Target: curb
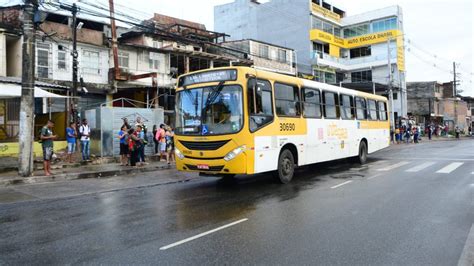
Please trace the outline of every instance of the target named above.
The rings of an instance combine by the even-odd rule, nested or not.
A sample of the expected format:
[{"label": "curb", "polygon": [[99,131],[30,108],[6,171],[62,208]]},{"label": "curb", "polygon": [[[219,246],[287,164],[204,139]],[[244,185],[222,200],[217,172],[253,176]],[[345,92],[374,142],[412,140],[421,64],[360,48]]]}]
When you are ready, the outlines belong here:
[{"label": "curb", "polygon": [[176,167],[172,166],[164,165],[166,166],[156,166],[140,168],[134,168],[114,170],[102,171],[86,171],[78,173],[69,173],[59,174],[51,176],[38,176],[23,178],[15,178],[4,180],[0,180],[0,187],[5,187],[13,185],[24,184],[28,184],[48,182],[61,181],[81,179],[96,178],[108,178],[120,175],[125,175],[133,173],[142,173],[155,171],[159,171],[169,169],[173,169]]}]

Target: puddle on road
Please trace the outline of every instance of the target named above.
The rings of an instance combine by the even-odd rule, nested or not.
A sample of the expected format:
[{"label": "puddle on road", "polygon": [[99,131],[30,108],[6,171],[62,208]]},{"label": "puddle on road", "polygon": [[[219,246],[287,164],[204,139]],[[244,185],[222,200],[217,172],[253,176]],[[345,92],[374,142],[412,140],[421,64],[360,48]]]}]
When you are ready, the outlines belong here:
[{"label": "puddle on road", "polygon": [[330,175],[331,178],[338,179],[362,179],[366,176],[362,174],[350,173],[342,173],[340,174],[336,174]]}]

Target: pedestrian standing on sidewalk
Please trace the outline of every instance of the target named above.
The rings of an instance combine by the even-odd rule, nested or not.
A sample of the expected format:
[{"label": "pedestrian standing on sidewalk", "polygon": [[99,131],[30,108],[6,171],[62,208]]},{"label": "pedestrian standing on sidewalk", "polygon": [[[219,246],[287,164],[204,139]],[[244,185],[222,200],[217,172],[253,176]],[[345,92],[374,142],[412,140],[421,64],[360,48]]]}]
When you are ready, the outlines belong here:
[{"label": "pedestrian standing on sidewalk", "polygon": [[433,128],[432,124],[431,126],[430,124],[428,127],[428,136],[429,140],[432,140]]},{"label": "pedestrian standing on sidewalk", "polygon": [[413,133],[414,139],[414,143],[418,143],[419,132],[420,132],[418,128],[419,127],[414,127],[414,135]]},{"label": "pedestrian standing on sidewalk", "polygon": [[82,161],[86,161],[90,160],[90,134],[91,132],[87,119],[82,119],[82,124],[79,131],[81,136]]},{"label": "pedestrian standing on sidewalk", "polygon": [[144,126],[139,124],[136,127],[136,131],[138,132],[138,136],[142,145],[140,147],[138,153],[138,162],[140,162],[140,165],[144,165],[145,163],[145,146],[147,145],[146,134],[144,130],[143,129]]},{"label": "pedestrian standing on sidewalk", "polygon": [[160,127],[157,132],[155,136],[155,138],[159,143],[159,148],[160,154],[159,161],[161,161],[164,156],[166,160],[166,146],[165,129],[164,131],[165,126],[164,124],[160,124]]},{"label": "pedestrian standing on sidewalk", "polygon": [[157,130],[158,132],[157,125],[153,125],[152,136],[153,134],[154,150],[154,154],[157,155],[158,155],[159,147],[159,143],[155,136],[156,136]]},{"label": "pedestrian standing on sidewalk", "polygon": [[406,143],[408,144],[410,143],[411,135],[410,131],[408,128],[405,132]]},{"label": "pedestrian standing on sidewalk", "polygon": [[53,150],[53,141],[57,136],[53,134],[52,130],[54,126],[54,122],[50,120],[48,120],[47,124],[41,129],[40,138],[42,146],[43,156],[43,164],[45,175],[48,176],[52,175],[51,170],[51,162],[53,155],[54,151]]},{"label": "pedestrian standing on sidewalk", "polygon": [[137,135],[137,133],[132,127],[130,130],[129,128],[128,135],[129,135],[128,142],[130,154],[130,165],[134,167],[136,167],[136,165],[138,158],[138,149],[140,145],[141,145],[140,140]]},{"label": "pedestrian standing on sidewalk", "polygon": [[169,126],[166,128],[165,139],[166,137],[167,156],[167,162],[169,166],[171,163],[171,162],[175,161],[174,152],[175,149],[174,144],[174,133],[173,129]]},{"label": "pedestrian standing on sidewalk", "polygon": [[67,152],[66,161],[70,163],[73,163],[73,161],[72,157],[76,150],[77,135],[76,124],[75,122],[70,122],[69,128],[68,126],[66,130],[67,148]]},{"label": "pedestrian standing on sidewalk", "polygon": [[127,130],[131,129],[131,127],[129,123],[127,118],[125,117],[121,119],[123,120],[123,124],[121,128],[125,126],[127,129]]},{"label": "pedestrian standing on sidewalk", "polygon": [[124,166],[128,165],[128,157],[129,153],[128,144],[128,130],[126,126],[127,125],[123,125],[121,129],[118,133],[118,137],[120,141],[120,151],[121,161],[121,165]]},{"label": "pedestrian standing on sidewalk", "polygon": [[400,144],[400,128],[397,127],[395,130],[395,135],[396,143],[399,144]]},{"label": "pedestrian standing on sidewalk", "polygon": [[470,125],[468,128],[468,134],[470,137],[472,133],[472,129]]}]

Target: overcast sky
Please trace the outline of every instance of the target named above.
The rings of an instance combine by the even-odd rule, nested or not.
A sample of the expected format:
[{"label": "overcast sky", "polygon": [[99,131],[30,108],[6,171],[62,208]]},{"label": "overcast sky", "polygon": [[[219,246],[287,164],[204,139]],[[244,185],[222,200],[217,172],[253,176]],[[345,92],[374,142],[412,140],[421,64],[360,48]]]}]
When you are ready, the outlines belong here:
[{"label": "overcast sky", "polygon": [[[405,55],[406,61],[407,81],[421,81],[436,80],[444,82],[452,80],[452,61],[460,63],[461,81],[461,87],[466,95],[474,96],[473,81],[474,41],[473,25],[474,7],[471,0],[361,0],[354,1],[346,0],[328,0],[328,2],[345,11],[348,16],[392,5],[399,5],[403,8],[404,20],[404,32],[406,36],[406,51]],[[214,29],[213,20],[213,9],[215,5],[227,3],[234,0],[133,0],[116,0],[116,10],[124,12],[135,18],[149,18],[155,12],[202,23],[210,30]],[[99,2],[103,5],[108,5],[108,0],[83,0],[81,1]],[[10,3],[16,0],[0,0],[0,4]]]}]

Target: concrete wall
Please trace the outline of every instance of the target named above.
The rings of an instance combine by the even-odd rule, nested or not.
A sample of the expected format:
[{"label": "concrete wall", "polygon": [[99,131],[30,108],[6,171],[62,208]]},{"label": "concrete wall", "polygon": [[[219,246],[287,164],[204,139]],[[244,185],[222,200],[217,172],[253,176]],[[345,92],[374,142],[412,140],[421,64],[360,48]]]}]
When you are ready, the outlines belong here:
[{"label": "concrete wall", "polygon": [[258,39],[257,24],[257,12],[256,12],[260,5],[247,0],[237,0],[234,2],[222,5],[215,6],[214,11],[214,31],[219,32],[224,32],[230,35],[229,40],[237,40],[249,38],[254,39]]},{"label": "concrete wall", "polygon": [[215,6],[214,13],[214,19],[215,31],[224,32],[231,35],[231,39],[235,40],[242,39],[254,39],[294,49],[297,55],[298,72],[312,73],[311,63],[310,65],[312,45],[309,39],[309,33],[311,22],[308,0],[273,0],[259,5],[248,0],[237,0],[231,3]]}]

